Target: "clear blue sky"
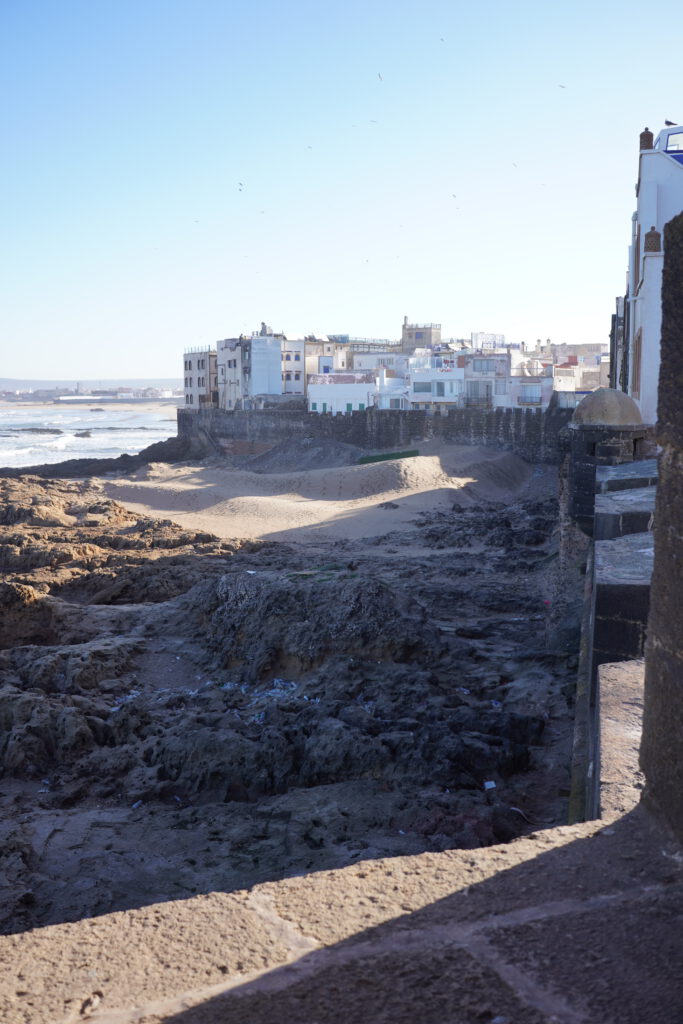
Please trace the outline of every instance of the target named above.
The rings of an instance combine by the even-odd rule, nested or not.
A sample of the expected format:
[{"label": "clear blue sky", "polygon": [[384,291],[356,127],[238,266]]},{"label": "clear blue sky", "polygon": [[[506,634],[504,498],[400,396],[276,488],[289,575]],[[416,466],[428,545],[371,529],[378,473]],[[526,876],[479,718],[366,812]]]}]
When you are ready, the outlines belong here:
[{"label": "clear blue sky", "polygon": [[683,119],[681,69],[676,42],[683,27],[683,5],[673,1],[574,0],[570,3],[436,0],[251,0],[0,0],[0,80],[4,101],[0,179],[3,241],[0,274],[0,376],[42,378],[181,376],[183,349],[256,328],[262,319],[287,333],[334,332],[397,338],[402,319],[442,322],[445,336],[468,336],[473,329],[504,333],[509,340],[605,341],[615,296],[623,291],[640,130]]}]

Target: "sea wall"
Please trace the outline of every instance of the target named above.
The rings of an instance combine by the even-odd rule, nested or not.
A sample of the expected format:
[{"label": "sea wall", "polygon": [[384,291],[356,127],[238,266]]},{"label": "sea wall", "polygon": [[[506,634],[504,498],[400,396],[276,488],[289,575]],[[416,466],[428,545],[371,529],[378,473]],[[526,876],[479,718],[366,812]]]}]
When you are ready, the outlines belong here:
[{"label": "sea wall", "polygon": [[652,804],[659,808],[679,837],[683,838],[683,632],[681,625],[681,609],[683,605],[683,533],[681,529],[681,511],[683,507],[683,405],[681,398],[683,374],[683,219],[682,213],[665,226],[662,295],[661,355],[657,439],[661,446],[654,532],[655,537],[654,568],[646,650],[645,699],[641,764],[646,776],[646,794]]},{"label": "sea wall", "polygon": [[440,437],[454,444],[477,445],[512,451],[531,462],[559,464],[562,453],[561,432],[571,418],[572,410],[552,408],[547,411],[519,409],[459,409],[432,416],[421,410],[376,410],[356,411],[346,414],[317,413],[279,408],[270,410],[228,411],[216,409],[198,411],[178,410],[178,435],[180,439],[206,445],[207,450],[219,450],[234,441],[261,443],[303,438],[326,439],[355,445],[367,450],[386,449],[401,447],[433,437]]}]

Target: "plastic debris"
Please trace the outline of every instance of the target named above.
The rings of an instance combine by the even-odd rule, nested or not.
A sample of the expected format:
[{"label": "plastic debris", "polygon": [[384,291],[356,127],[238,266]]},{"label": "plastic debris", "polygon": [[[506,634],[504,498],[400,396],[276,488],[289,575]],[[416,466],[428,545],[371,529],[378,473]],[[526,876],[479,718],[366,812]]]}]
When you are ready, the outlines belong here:
[{"label": "plastic debris", "polygon": [[256,570],[245,570],[246,573],[252,575],[256,574]]},{"label": "plastic debris", "polygon": [[484,790],[489,791],[487,790],[492,790],[496,788],[496,782],[491,780],[486,780],[483,784]]},{"label": "plastic debris", "polygon": [[459,692],[466,695],[469,695],[471,691],[467,688],[463,687],[459,687]]},{"label": "plastic debris", "polygon": [[404,830],[399,829],[398,832],[400,835],[404,835],[406,834]]},{"label": "plastic debris", "polygon": [[502,707],[502,703],[500,701],[491,699],[493,700],[490,701],[492,707],[498,709]]},{"label": "plastic debris", "polygon": [[131,807],[131,809],[136,809],[138,808],[142,805],[143,801],[141,800],[137,800]]}]

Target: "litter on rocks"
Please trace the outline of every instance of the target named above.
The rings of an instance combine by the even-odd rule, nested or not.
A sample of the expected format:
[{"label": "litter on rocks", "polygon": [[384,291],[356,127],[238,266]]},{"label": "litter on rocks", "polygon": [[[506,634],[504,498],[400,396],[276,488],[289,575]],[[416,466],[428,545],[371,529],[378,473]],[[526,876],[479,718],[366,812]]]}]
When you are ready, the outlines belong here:
[{"label": "litter on rocks", "polygon": [[489,791],[487,790],[492,790],[496,788],[496,782],[491,780],[485,780],[483,786],[484,790]]}]

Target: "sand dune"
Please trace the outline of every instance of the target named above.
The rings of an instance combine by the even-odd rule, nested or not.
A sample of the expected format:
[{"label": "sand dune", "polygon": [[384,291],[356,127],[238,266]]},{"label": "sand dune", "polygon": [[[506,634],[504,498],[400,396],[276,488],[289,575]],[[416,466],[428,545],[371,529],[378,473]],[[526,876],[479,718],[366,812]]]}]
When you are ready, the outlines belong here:
[{"label": "sand dune", "polygon": [[[195,465],[149,465],[131,477],[103,480],[104,492],[135,512],[173,519],[186,526],[211,532],[222,537],[305,541],[310,531],[323,532],[330,537],[374,536],[409,524],[419,512],[458,502],[507,500],[524,492],[534,469],[516,455],[490,449],[432,444],[423,448],[424,454],[394,461],[276,473],[252,472],[246,469],[231,469],[213,461]],[[386,502],[393,502],[398,508],[379,508]]]}]

